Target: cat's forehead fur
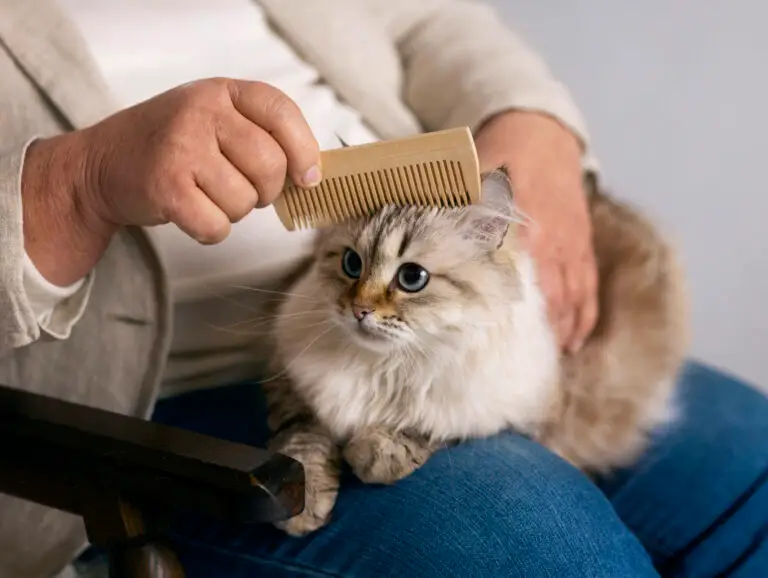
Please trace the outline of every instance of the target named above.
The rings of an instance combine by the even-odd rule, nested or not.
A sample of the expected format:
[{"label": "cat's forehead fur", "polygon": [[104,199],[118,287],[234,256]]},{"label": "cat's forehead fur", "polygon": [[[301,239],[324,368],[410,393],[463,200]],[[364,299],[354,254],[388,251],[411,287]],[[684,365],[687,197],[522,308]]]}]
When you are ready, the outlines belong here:
[{"label": "cat's forehead fur", "polygon": [[502,168],[483,174],[482,184],[483,200],[481,205],[458,208],[442,208],[411,206],[386,206],[367,218],[352,220],[325,231],[318,236],[318,246],[323,248],[329,244],[343,244],[367,255],[367,259],[400,258],[407,252],[428,253],[433,252],[444,253],[452,251],[457,253],[455,257],[466,258],[471,254],[484,254],[497,248],[505,236],[513,210],[512,205],[512,193],[506,169]]},{"label": "cat's forehead fur", "polygon": [[461,231],[461,221],[462,213],[460,209],[443,209],[437,208],[388,206],[383,208],[370,217],[349,222],[338,226],[321,237],[321,246],[326,248],[330,245],[349,247],[360,253],[373,269],[385,262],[407,258],[418,261],[425,266],[438,263],[448,265],[455,260],[463,261],[480,251]]},{"label": "cat's forehead fur", "polygon": [[354,236],[356,244],[365,248],[377,246],[386,249],[388,253],[404,254],[414,242],[423,243],[433,243],[448,233],[455,233],[459,218],[458,212],[454,210],[433,208],[387,206],[369,218],[350,224],[349,233]]},{"label": "cat's forehead fur", "polygon": [[487,265],[496,265],[510,256],[498,250],[506,238],[512,214],[512,193],[507,172],[501,169],[482,175],[482,203],[465,207],[446,208],[415,206],[385,206],[366,218],[351,220],[321,232],[317,241],[317,255],[322,258],[331,258],[331,262],[349,248],[359,254],[369,275],[384,281],[389,280],[399,264],[407,262],[417,263],[432,273],[450,273],[452,278],[462,277],[467,281],[477,281],[489,271]]}]

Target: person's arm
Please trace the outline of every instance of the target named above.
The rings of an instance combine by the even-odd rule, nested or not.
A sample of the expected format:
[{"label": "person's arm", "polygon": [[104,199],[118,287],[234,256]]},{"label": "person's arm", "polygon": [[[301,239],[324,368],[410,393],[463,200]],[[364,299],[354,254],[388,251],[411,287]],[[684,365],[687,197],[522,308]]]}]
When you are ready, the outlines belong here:
[{"label": "person's arm", "polygon": [[66,339],[85,311],[95,274],[94,267],[108,246],[116,227],[107,226],[90,217],[86,205],[79,199],[78,192],[83,187],[85,171],[83,151],[77,145],[79,132],[73,132],[45,139],[34,139],[27,148],[19,182],[23,218],[24,252],[22,263],[23,289],[38,326],[45,335],[58,339]]},{"label": "person's arm", "polygon": [[379,21],[385,22],[396,42],[403,64],[403,98],[427,130],[466,125],[475,132],[488,120],[499,113],[511,110],[536,111],[552,117],[567,127],[586,149],[589,137],[585,121],[566,87],[554,77],[544,60],[520,37],[501,21],[495,10],[484,2],[467,0],[363,0]]},{"label": "person's arm", "polygon": [[35,340],[39,334],[35,316],[27,300],[23,285],[22,261],[24,249],[21,197],[19,193],[22,167],[27,143],[21,143],[16,146],[9,146],[0,151],[0,354],[11,348],[23,346]]},{"label": "person's arm", "polygon": [[[229,232],[231,226],[255,208],[267,206],[281,193],[287,173],[295,183],[310,187],[318,184],[322,176],[317,142],[298,107],[285,94],[265,83],[211,78],[177,87],[133,107],[118,112],[90,127],[48,138],[31,139],[0,154],[0,350],[26,345],[39,338],[41,326],[50,336],[64,339],[85,308],[93,270],[118,229],[125,226],[150,226],[172,222],[201,243],[219,243]],[[71,287],[85,278],[70,296]]]},{"label": "person's arm", "polygon": [[58,339],[66,339],[85,311],[94,277],[93,268],[107,247],[115,229],[91,226],[74,191],[82,184],[81,153],[75,148],[76,132],[49,138],[33,138],[3,155],[3,172],[0,176],[2,194],[2,226],[7,242],[3,243],[2,265],[0,269],[0,292],[9,305],[0,315],[1,349],[27,345],[44,335]]},{"label": "person's arm", "polygon": [[[25,346],[39,339],[42,331],[55,337],[64,338],[81,316],[90,291],[91,279],[86,270],[75,283],[66,283],[61,288],[44,277],[36,277],[37,269],[28,258],[25,248],[25,226],[32,222],[37,222],[46,227],[43,220],[25,218],[25,209],[22,190],[23,173],[30,167],[36,176],[30,182],[45,178],[41,167],[29,166],[25,161],[28,157],[30,143],[33,138],[16,144],[8,144],[0,153],[0,248],[0,344],[0,355],[9,349]],[[51,205],[46,205],[45,215],[54,215],[56,209]],[[50,222],[50,218],[46,216],[44,222]]]},{"label": "person's arm", "polygon": [[20,191],[23,214],[24,247],[26,254],[44,279],[55,286],[66,288],[84,279],[97,263],[106,249],[118,227],[97,217],[84,192],[87,180],[87,149],[83,140],[83,131],[75,131],[49,138],[33,140],[27,149],[21,174]]}]

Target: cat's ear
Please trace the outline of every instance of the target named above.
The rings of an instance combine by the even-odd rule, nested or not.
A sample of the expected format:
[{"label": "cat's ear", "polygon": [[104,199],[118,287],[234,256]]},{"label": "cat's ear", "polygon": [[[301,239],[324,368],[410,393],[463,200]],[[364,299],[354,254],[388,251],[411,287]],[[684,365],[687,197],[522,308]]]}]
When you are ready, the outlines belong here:
[{"label": "cat's ear", "polygon": [[513,191],[506,167],[503,166],[494,170],[484,173],[481,177],[481,200],[479,204],[468,207],[464,220],[467,235],[481,243],[488,244],[494,249],[500,247],[507,233],[514,216]]}]

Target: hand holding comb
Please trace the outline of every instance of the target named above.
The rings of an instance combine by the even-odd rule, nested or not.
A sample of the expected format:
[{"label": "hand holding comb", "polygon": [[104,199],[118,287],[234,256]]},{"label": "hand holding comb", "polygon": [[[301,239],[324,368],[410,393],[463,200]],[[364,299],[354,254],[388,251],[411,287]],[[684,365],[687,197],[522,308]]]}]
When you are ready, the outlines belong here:
[{"label": "hand holding comb", "polygon": [[367,216],[387,204],[441,207],[459,207],[480,202],[481,187],[479,164],[473,138],[469,129],[462,127],[387,141],[322,151],[323,182],[312,189],[303,189],[288,182],[282,194],[273,205],[283,225],[289,230],[326,227],[346,220]]}]

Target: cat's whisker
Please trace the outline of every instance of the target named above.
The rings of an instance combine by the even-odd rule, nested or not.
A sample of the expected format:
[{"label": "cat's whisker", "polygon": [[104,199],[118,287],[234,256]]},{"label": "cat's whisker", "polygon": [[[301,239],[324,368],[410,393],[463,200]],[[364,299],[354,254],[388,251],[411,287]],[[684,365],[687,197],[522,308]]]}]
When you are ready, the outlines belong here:
[{"label": "cat's whisker", "polygon": [[415,364],[413,355],[409,348],[405,348],[400,351],[403,357],[402,361],[405,366],[406,372],[406,377],[412,369],[415,368]]},{"label": "cat's whisker", "polygon": [[525,226],[536,223],[535,219],[534,219],[529,215],[527,213],[516,207],[515,207],[512,214],[512,219],[518,224]]},{"label": "cat's whisker", "polygon": [[412,344],[425,359],[428,359],[428,355],[426,350],[425,350],[424,346],[417,341],[414,341],[410,343]]},{"label": "cat's whisker", "polygon": [[250,327],[257,327],[284,318],[300,317],[301,315],[324,314],[320,311],[316,310],[311,310],[294,313],[286,314],[261,315],[253,318],[247,318],[225,326],[208,325],[216,329],[226,330],[233,329],[247,325]]},{"label": "cat's whisker", "polygon": [[[216,299],[220,299],[251,313],[260,314],[264,313],[265,307],[263,306],[259,307],[255,307],[249,306],[239,301],[233,297],[227,295],[221,294],[216,295],[211,295],[211,297]],[[264,305],[268,305],[265,302]]]},{"label": "cat's whisker", "polygon": [[230,324],[225,326],[217,326],[219,325],[207,324],[211,327],[215,329],[225,330],[229,330],[246,325],[253,323],[259,323],[264,319],[260,316],[256,318],[247,318]]},{"label": "cat's whisker", "polygon": [[279,296],[280,298],[273,299],[264,301],[259,307],[252,307],[241,302],[231,295],[221,294],[211,294],[210,298],[220,299],[249,312],[261,315],[267,310],[269,305],[282,302],[288,297],[295,297],[305,299],[311,303],[321,303],[321,301],[313,298],[302,295],[285,292],[276,291],[244,286],[234,285],[229,287],[260,293]]},{"label": "cat's whisker", "polygon": [[309,301],[316,302],[320,301],[311,296],[288,292],[279,291],[247,286],[237,285],[231,285],[230,287],[246,291],[268,294],[277,295],[285,297],[293,297],[301,299],[305,299]]},{"label": "cat's whisker", "polygon": [[283,319],[294,319],[304,317],[321,316],[325,316],[324,311],[314,310],[309,310],[292,313],[268,315],[266,316],[261,316],[257,319],[249,319],[241,321],[225,327],[224,329],[231,329],[246,325],[253,328],[265,325],[273,324],[277,321]]},{"label": "cat's whisker", "polygon": [[[269,326],[260,331],[253,331],[249,329],[238,330],[211,326],[215,330],[234,335],[247,336],[251,336],[270,335],[275,333],[271,326]],[[324,325],[327,321],[323,319],[322,321],[315,323],[304,325],[303,324],[302,329],[309,329]]]},{"label": "cat's whisker", "polygon": [[271,329],[267,329],[261,332],[246,331],[244,330],[242,331],[225,327],[221,327],[210,324],[207,324],[208,327],[216,331],[232,335],[247,336],[270,335],[268,334],[272,333]]},{"label": "cat's whisker", "polygon": [[[449,474],[455,468],[455,464],[452,457],[451,452],[451,448],[447,442],[442,442],[439,447],[446,453],[446,457],[449,465]],[[451,487],[455,498],[456,495],[456,487],[455,478],[453,475],[449,475],[449,479],[451,480]]]},{"label": "cat's whisker", "polygon": [[286,364],[283,370],[269,378],[261,380],[260,383],[268,383],[285,375],[300,358],[303,355],[324,336],[337,327],[337,324],[332,321],[334,320],[326,320],[322,323],[330,325],[329,327],[320,333],[307,344],[290,362]]},{"label": "cat's whisker", "polygon": [[[237,299],[237,294],[231,291],[225,291],[205,290],[201,296],[210,299],[217,299],[226,301],[243,309],[255,313],[262,313],[266,306],[276,303],[284,301],[285,297],[279,298],[265,299],[259,302],[260,306],[259,308],[250,307]],[[237,286],[229,286],[229,288],[255,290],[257,289]],[[263,290],[272,295],[273,291]],[[281,292],[276,292],[279,296]],[[260,292],[261,290],[256,290]]]},{"label": "cat's whisker", "polygon": [[477,208],[476,211],[484,213],[489,219],[519,225],[525,227],[536,226],[537,222],[527,213],[515,205],[512,205],[504,210],[498,210],[488,207]]}]

